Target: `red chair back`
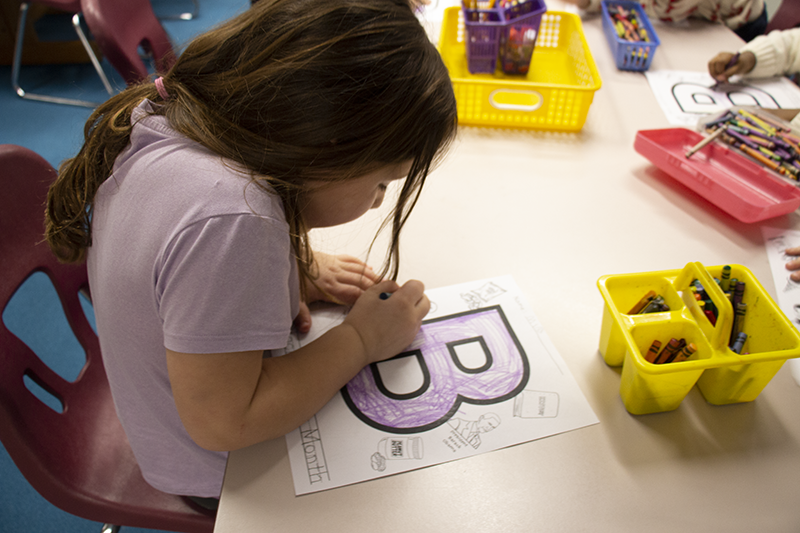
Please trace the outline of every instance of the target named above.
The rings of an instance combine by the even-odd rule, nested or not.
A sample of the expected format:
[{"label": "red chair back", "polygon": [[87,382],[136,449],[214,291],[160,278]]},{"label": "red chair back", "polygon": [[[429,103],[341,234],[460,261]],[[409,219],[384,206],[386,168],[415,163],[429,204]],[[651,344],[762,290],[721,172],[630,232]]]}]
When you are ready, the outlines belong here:
[{"label": "red chair back", "polygon": [[[185,498],[159,492],[144,481],[114,408],[101,357],[98,339],[85,316],[79,300],[79,291],[89,287],[85,265],[65,265],[58,262],[43,240],[45,198],[57,173],[45,160],[30,150],[15,145],[0,145],[0,269],[0,311],[4,310],[19,286],[34,272],[44,272],[52,281],[72,330],[86,354],[86,364],[74,382],[67,382],[42,362],[35,353],[0,322],[0,440],[23,475],[44,498],[65,511],[90,520],[121,525],[194,533],[212,532],[215,516],[191,505]],[[24,375],[61,401],[64,412],[57,412],[33,395],[23,383]]]},{"label": "red chair back", "polygon": [[783,30],[797,27],[800,23],[800,0],[782,0],[776,12],[771,16],[765,31],[766,34],[774,30]]},{"label": "red chair back", "polygon": [[104,55],[130,86],[147,78],[149,74],[146,65],[139,55],[139,46],[152,55],[155,61],[157,73],[166,73],[174,63],[176,58],[169,38],[153,11],[149,0],[81,0],[82,11],[87,24]]}]

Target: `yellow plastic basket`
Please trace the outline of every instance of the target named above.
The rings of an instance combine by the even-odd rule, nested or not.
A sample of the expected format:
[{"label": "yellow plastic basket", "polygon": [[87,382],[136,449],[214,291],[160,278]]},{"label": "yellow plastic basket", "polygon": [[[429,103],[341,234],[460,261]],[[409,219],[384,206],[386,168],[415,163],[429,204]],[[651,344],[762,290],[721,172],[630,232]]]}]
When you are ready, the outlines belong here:
[{"label": "yellow plastic basket", "polygon": [[459,123],[467,125],[542,129],[566,131],[578,131],[583,127],[595,92],[601,85],[601,80],[583,33],[580,18],[576,15],[564,12],[546,12],[542,17],[528,75],[505,75],[499,67],[494,74],[472,74],[468,71],[464,39],[465,33],[461,8],[454,7],[446,9],[439,45],[440,52],[450,74],[457,102]]},{"label": "yellow plastic basket", "polygon": [[[609,366],[622,366],[620,393],[627,410],[635,415],[674,410],[696,383],[707,402],[717,405],[751,401],[755,399],[787,359],[800,356],[800,335],[751,272],[741,265],[731,265],[731,277],[745,282],[744,302],[749,307],[741,329],[749,334],[746,346],[749,353],[737,354],[727,347],[733,320],[733,310],[731,304],[713,279],[720,277],[723,266],[705,267],[696,261],[679,270],[605,276],[598,279],[598,287],[605,301],[599,350]],[[697,346],[697,351],[686,361],[663,364],[652,364],[643,357],[653,340],[660,340],[664,345],[671,338],[682,338]],[[700,281],[719,311],[715,326],[704,316],[688,288],[693,278]],[[651,289],[664,297],[671,311],[646,314],[627,314],[633,305]]]}]

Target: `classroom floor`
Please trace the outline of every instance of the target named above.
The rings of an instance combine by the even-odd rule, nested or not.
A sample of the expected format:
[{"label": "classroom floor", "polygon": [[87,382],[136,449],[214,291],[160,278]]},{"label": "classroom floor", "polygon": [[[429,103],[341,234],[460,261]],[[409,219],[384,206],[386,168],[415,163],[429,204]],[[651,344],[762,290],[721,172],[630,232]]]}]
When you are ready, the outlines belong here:
[{"label": "classroom floor", "polygon": [[[82,141],[83,127],[92,109],[23,100],[10,89],[11,70],[9,66],[0,66],[0,79],[7,80],[0,85],[0,144],[16,144],[34,150],[55,166],[78,150]],[[46,277],[41,275],[26,283],[3,314],[3,321],[59,374],[68,379],[75,379],[85,358],[75,338],[71,335]],[[70,533],[100,532],[101,524],[75,517],[56,508],[41,497],[20,474],[4,448],[0,444],[0,533],[31,531]],[[59,66],[24,66],[21,72],[20,85],[31,92],[68,96],[99,102],[109,97],[90,64]],[[164,27],[179,50],[194,36],[248,8],[250,0],[199,0],[199,16],[192,20],[162,20]],[[191,0],[151,0],[158,17],[192,10]],[[115,87],[124,87],[124,82],[108,63],[104,61],[104,69]],[[154,530],[134,528],[121,528],[124,533],[146,533]],[[64,31],[74,36],[67,17]]]}]

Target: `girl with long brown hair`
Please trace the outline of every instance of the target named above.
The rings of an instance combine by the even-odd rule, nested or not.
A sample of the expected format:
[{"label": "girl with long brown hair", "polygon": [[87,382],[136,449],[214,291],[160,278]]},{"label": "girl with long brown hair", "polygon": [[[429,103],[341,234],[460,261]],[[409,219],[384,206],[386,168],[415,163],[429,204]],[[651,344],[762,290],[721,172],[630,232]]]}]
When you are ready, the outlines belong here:
[{"label": "girl with long brown hair", "polygon": [[[419,281],[396,284],[400,233],[432,167],[456,133],[456,105],[446,68],[415,17],[410,0],[261,0],[246,12],[194,40],[161,79],[128,88],[97,108],[85,126],[85,142],[77,156],[64,162],[49,195],[46,212],[48,243],[62,261],[86,261],[102,352],[117,410],[147,482],[164,491],[198,497],[219,497],[227,451],[283,435],[307,420],[365,365],[397,355],[413,339],[430,305]],[[375,273],[358,259],[314,254],[309,245],[309,229],[348,223],[382,202],[387,186],[398,182],[397,202],[385,223],[392,236],[383,271]],[[305,303],[317,300],[337,301],[353,305],[344,323],[286,357],[264,357],[269,350],[284,347],[293,324],[302,331],[308,328],[310,317]]]}]

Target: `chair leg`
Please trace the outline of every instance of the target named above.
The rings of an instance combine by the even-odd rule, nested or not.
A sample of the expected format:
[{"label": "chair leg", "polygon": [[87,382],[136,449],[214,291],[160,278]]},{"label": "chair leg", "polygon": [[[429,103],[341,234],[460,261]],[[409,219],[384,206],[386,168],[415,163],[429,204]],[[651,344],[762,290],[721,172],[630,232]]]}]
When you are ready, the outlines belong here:
[{"label": "chair leg", "polygon": [[[98,103],[66,98],[29,93],[20,87],[19,82],[19,78],[24,38],[25,27],[29,5],[26,1],[20,4],[20,9],[14,55],[12,61],[12,87],[14,91],[19,97],[30,100],[92,108],[97,107]],[[107,79],[104,82],[109,93],[113,94]],[[96,60],[93,53],[89,55]]]},{"label": "chair leg", "polygon": [[92,63],[94,67],[105,87],[105,88],[109,95],[113,95],[114,92],[105,73],[84,32],[81,25],[81,13],[76,13],[72,18],[72,24]]},{"label": "chair leg", "polygon": [[120,526],[105,523],[103,526],[101,533],[118,533],[120,529]]}]

